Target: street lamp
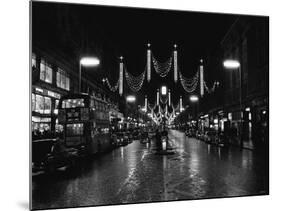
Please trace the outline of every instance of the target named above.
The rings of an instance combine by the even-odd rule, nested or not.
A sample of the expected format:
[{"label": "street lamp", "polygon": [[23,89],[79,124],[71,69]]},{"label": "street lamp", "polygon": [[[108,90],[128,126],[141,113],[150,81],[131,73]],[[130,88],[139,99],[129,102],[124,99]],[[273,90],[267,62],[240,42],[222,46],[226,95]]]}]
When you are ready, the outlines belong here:
[{"label": "street lamp", "polygon": [[193,102],[197,102],[199,100],[198,96],[194,95],[190,96],[190,101]]},{"label": "street lamp", "polygon": [[79,64],[79,94],[81,91],[81,72],[82,66],[88,67],[93,66],[98,66],[100,64],[100,60],[98,58],[94,57],[84,57],[80,59]]},{"label": "street lamp", "polygon": [[223,66],[227,69],[235,69],[239,71],[240,94],[239,95],[240,112],[240,123],[239,127],[240,139],[240,144],[241,148],[243,146],[242,137],[242,74],[240,62],[237,60],[226,60],[223,62]]},{"label": "street lamp", "polygon": [[130,103],[134,103],[136,101],[136,97],[132,95],[130,95],[126,97],[126,101]]}]

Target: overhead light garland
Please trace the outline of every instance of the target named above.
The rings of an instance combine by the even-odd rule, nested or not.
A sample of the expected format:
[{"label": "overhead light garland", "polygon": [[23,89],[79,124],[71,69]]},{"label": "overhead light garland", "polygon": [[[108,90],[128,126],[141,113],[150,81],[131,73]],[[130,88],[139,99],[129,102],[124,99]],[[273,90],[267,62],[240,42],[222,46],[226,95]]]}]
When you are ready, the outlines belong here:
[{"label": "overhead light garland", "polygon": [[107,77],[106,79],[105,77],[104,81],[104,83],[105,81],[108,86],[110,90],[110,91],[115,92],[116,92],[119,86],[119,79],[116,83],[116,85],[112,86],[111,85]]},{"label": "overhead light garland", "polygon": [[190,78],[186,78],[182,75],[180,71],[179,70],[180,81],[183,88],[186,92],[190,93],[195,91],[197,87],[198,83],[199,73],[198,70],[195,75],[193,76],[195,77]]},{"label": "overhead light garland", "polygon": [[208,93],[210,93],[214,92],[217,87],[219,86],[219,82],[217,81],[214,82],[212,88],[208,88],[208,87],[205,81],[204,82],[204,87]]},{"label": "overhead light garland", "polygon": [[157,60],[154,56],[152,52],[152,59],[154,70],[155,68],[156,73],[160,75],[160,77],[166,77],[169,72],[171,68],[172,64],[172,57],[170,57],[167,61],[162,63],[158,61]]},{"label": "overhead light garland", "polygon": [[125,72],[125,77],[130,89],[134,92],[138,92],[142,87],[145,77],[146,69],[139,75],[138,76],[134,76],[128,72],[126,66],[124,66]]}]

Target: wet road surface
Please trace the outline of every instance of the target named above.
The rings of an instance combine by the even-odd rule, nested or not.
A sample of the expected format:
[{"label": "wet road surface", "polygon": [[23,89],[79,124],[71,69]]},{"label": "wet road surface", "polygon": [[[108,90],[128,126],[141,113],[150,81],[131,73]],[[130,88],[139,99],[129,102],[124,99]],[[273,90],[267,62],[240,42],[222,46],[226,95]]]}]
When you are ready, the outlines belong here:
[{"label": "wet road surface", "polygon": [[252,151],[233,147],[227,148],[223,148],[207,144],[193,138],[189,138],[185,137],[184,133],[176,131],[169,131],[169,137],[175,148],[175,154],[171,155],[156,155],[153,144],[143,144],[138,141],[135,141],[127,146],[118,148],[104,155],[97,156],[90,160],[79,163],[75,170],[60,171],[52,175],[41,174],[33,177],[32,186],[33,208],[38,209],[63,207],[84,206],[160,201],[234,196],[264,194],[268,194],[268,162],[265,157]]}]

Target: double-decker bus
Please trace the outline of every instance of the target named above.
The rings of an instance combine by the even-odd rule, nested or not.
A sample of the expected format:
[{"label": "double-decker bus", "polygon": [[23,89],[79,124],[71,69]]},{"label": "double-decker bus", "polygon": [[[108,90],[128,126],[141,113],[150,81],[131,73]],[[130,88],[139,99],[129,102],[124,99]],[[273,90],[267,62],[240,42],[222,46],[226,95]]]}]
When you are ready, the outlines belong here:
[{"label": "double-decker bus", "polygon": [[99,152],[103,152],[112,149],[111,136],[110,132],[109,109],[108,103],[103,100],[87,94],[71,94],[62,97],[59,102],[58,107],[58,123],[63,125],[63,138],[66,146],[73,147],[81,148],[81,147],[85,149],[86,154],[94,154]]}]

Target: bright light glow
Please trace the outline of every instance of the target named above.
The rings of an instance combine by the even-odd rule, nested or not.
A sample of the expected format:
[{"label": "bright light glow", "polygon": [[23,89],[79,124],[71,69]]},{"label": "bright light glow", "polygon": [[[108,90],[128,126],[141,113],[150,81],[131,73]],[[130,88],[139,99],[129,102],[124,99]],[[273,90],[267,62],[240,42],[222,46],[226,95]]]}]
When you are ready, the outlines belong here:
[{"label": "bright light glow", "polygon": [[231,122],[232,118],[232,113],[228,113],[228,118]]},{"label": "bright light glow", "polygon": [[241,67],[240,66],[240,65],[239,61],[235,60],[226,60],[223,62],[223,66],[228,69],[233,69]]},{"label": "bright light glow", "polygon": [[218,124],[218,119],[214,119],[214,124]]},{"label": "bright light glow", "polygon": [[267,111],[265,110],[261,113],[266,114]]},{"label": "bright light glow", "polygon": [[248,107],[244,110],[246,111],[250,111],[250,107]]},{"label": "bright light glow", "polygon": [[132,95],[130,95],[126,97],[126,101],[129,102],[135,102],[136,101],[136,97]]},{"label": "bright light glow", "polygon": [[162,86],[161,89],[161,93],[162,95],[166,95],[167,93],[167,87],[166,86]]},{"label": "bright light glow", "polygon": [[146,108],[144,106],[141,110],[144,112],[146,112]]},{"label": "bright light glow", "polygon": [[96,66],[100,64],[100,62],[98,58],[94,57],[83,57],[85,58],[81,58],[80,63],[81,65],[86,66]]},{"label": "bright light glow", "polygon": [[197,102],[199,100],[198,96],[194,95],[190,96],[190,101],[193,102]]}]

